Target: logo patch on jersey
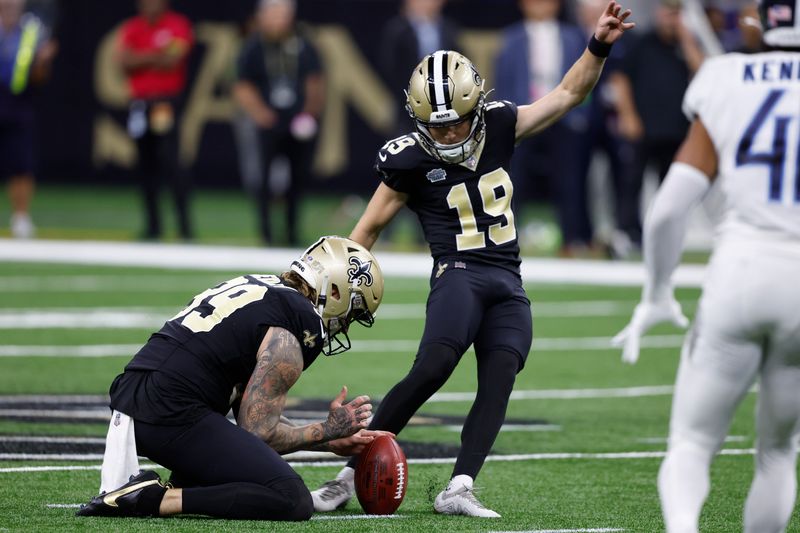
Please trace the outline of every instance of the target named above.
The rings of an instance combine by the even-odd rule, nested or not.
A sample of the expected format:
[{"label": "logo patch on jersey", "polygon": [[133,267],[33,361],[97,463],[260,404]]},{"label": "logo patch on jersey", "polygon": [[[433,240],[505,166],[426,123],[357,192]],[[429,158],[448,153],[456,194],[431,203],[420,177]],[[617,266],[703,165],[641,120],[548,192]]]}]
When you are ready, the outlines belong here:
[{"label": "logo patch on jersey", "polygon": [[429,171],[426,175],[427,179],[432,183],[442,181],[446,179],[446,171],[441,168],[437,168]]},{"label": "logo patch on jersey", "polygon": [[463,269],[467,269],[467,266],[465,262],[457,261],[454,264],[454,268]]},{"label": "logo patch on jersey", "polygon": [[304,330],[303,333],[304,336],[303,341],[304,345],[310,348],[314,348],[316,344],[316,339],[319,334],[313,334],[308,330]]},{"label": "logo patch on jersey", "polygon": [[352,265],[348,270],[348,278],[350,283],[355,283],[359,286],[364,285],[371,286],[373,282],[373,277],[370,271],[371,269],[371,261],[363,262],[357,257],[353,256],[349,259],[349,264]]},{"label": "logo patch on jersey", "polygon": [[379,159],[383,162],[386,162],[387,158],[387,156],[380,152],[379,151],[378,157],[379,155]]},{"label": "logo patch on jersey", "polygon": [[449,265],[448,263],[439,263],[437,272],[435,276],[438,279],[445,271]]}]

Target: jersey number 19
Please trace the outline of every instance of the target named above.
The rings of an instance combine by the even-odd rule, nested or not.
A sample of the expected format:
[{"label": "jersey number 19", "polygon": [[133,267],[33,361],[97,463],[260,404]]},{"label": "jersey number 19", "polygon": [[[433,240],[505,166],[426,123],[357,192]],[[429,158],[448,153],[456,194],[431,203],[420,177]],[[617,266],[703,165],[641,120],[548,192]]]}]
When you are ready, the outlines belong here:
[{"label": "jersey number 19", "polygon": [[[478,188],[482,202],[483,212],[493,217],[505,217],[505,223],[501,222],[490,225],[488,229],[488,237],[494,244],[499,245],[512,241],[516,238],[516,231],[511,203],[513,192],[513,185],[507,172],[502,167],[483,175],[478,181]],[[466,183],[461,183],[452,187],[447,196],[448,206],[457,210],[461,227],[461,233],[456,236],[457,251],[462,251],[482,248],[486,246],[486,232],[478,231],[475,210],[470,200]],[[502,189],[502,195],[498,197],[498,189]]]}]

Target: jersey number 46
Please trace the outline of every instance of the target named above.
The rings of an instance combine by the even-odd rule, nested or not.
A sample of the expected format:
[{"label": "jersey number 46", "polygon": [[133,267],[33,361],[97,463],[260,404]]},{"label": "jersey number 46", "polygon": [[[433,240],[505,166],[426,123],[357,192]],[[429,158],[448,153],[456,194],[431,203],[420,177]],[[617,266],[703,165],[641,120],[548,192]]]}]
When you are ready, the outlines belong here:
[{"label": "jersey number 46", "polygon": [[[747,127],[738,145],[736,155],[736,165],[766,165],[769,170],[769,186],[768,197],[770,202],[780,202],[783,195],[783,184],[787,165],[790,174],[794,181],[794,203],[800,203],[800,161],[787,161],[787,137],[789,124],[794,117],[774,115],[774,127],[771,151],[753,152],[753,141],[763,127],[767,127],[768,118],[770,118],[773,110],[785,92],[785,89],[775,89],[770,92]],[[800,160],[800,146],[796,158]]]}]

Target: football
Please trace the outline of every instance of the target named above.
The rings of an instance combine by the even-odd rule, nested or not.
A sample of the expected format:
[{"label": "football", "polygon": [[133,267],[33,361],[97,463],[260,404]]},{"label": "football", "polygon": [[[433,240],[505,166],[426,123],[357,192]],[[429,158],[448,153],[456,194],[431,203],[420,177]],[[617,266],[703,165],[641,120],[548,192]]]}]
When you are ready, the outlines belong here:
[{"label": "football", "polygon": [[386,515],[393,514],[402,502],[406,493],[408,479],[407,464],[405,454],[395,440],[389,436],[379,436],[368,445],[359,456],[356,464],[354,481],[356,494],[362,507],[367,514],[378,515]]}]

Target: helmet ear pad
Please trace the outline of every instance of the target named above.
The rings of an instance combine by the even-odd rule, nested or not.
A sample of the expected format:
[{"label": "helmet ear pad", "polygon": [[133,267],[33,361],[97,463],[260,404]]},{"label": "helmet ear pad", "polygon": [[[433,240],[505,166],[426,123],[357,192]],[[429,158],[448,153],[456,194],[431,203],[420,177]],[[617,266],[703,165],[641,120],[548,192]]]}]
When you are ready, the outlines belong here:
[{"label": "helmet ear pad", "polygon": [[[478,148],[483,138],[485,127],[483,114],[485,101],[484,82],[469,59],[457,52],[440,50],[422,59],[412,73],[406,93],[406,110],[414,121],[417,132],[424,147],[437,158],[450,163],[460,163],[469,158]],[[436,142],[430,134],[429,127],[444,127],[460,123],[466,120],[473,120],[469,134],[464,140],[449,145]]]}]

